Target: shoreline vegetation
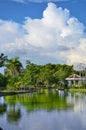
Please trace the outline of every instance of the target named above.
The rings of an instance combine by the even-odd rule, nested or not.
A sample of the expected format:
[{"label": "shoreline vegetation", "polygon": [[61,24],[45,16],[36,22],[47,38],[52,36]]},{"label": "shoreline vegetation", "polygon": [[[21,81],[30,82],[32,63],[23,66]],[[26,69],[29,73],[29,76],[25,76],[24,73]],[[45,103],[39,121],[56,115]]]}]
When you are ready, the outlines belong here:
[{"label": "shoreline vegetation", "polygon": [[23,91],[25,90],[17,91],[3,90],[5,91],[1,91],[0,93],[0,97],[1,96],[13,95],[20,94],[29,93],[38,92],[35,90],[31,90],[25,91],[27,90]]},{"label": "shoreline vegetation", "polygon": [[[23,66],[19,58],[20,57],[14,57],[10,59],[2,53],[1,52],[0,59],[0,67],[4,67],[4,74],[0,73],[0,95],[6,95],[11,94],[9,95],[23,93],[27,92],[31,92],[36,91],[40,93],[43,90],[49,88],[56,88],[58,92],[59,88],[60,90],[77,91],[86,91],[86,81],[85,79],[85,84],[81,84],[82,87],[80,88],[78,83],[76,80],[76,85],[78,85],[78,88],[74,87],[74,84],[72,83],[73,88],[68,89],[68,81],[64,80],[70,75],[77,74],[82,76],[86,76],[86,72],[84,69],[83,73],[81,70],[78,71],[74,69],[73,65],[61,64],[54,64],[48,63],[44,65],[38,65],[28,60],[26,61],[26,65],[24,68]],[[5,90],[7,91],[4,91]]]},{"label": "shoreline vegetation", "polygon": [[[44,94],[42,93],[46,90],[39,91],[35,89],[33,90],[27,90],[13,91],[8,90],[2,91],[0,92],[0,96],[8,96],[20,94],[31,93],[35,92],[39,94]],[[58,90],[63,91],[76,92],[86,92],[86,88],[73,88],[67,89],[63,89],[49,88],[45,88],[48,89],[52,89],[53,90],[54,89],[56,91],[60,91]]]},{"label": "shoreline vegetation", "polygon": [[69,91],[72,92],[86,92],[86,88],[70,88]]},{"label": "shoreline vegetation", "polygon": [[11,91],[13,92],[0,92],[0,96],[1,96],[14,95],[19,94],[30,93],[30,91],[21,91],[15,92]]}]

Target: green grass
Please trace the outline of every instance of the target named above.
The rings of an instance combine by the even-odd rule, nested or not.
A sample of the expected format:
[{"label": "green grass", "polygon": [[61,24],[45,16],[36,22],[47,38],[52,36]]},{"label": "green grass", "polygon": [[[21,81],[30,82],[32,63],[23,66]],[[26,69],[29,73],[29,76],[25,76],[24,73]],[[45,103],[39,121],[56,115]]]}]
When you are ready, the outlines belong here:
[{"label": "green grass", "polygon": [[86,92],[86,88],[70,88],[69,91],[82,92]]}]

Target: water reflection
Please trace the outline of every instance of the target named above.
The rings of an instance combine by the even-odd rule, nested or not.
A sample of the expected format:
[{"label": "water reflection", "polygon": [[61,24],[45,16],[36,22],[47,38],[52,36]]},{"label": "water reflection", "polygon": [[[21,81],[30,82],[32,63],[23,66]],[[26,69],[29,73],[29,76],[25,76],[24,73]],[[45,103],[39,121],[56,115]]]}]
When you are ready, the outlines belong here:
[{"label": "water reflection", "polygon": [[61,93],[60,91],[56,92],[50,91],[52,92],[48,91],[45,91],[45,93],[41,94],[36,93],[30,94],[21,95],[17,96],[19,95],[13,96],[9,96],[4,99],[11,105],[13,102],[13,104],[18,103],[19,103],[24,106],[25,106],[28,111],[32,111],[38,109],[44,109],[49,111],[55,109],[60,110],[64,109],[62,110],[66,110],[70,108],[71,109],[73,108],[73,104],[70,102],[69,104],[67,101],[67,93],[63,91]]},{"label": "water reflection", "polygon": [[[11,130],[45,130],[43,129],[50,130],[77,130],[75,129],[82,130],[86,130],[86,107],[86,93],[73,93],[61,91],[50,90],[46,90],[45,93],[41,93],[41,94],[34,93],[18,95],[2,97],[0,97],[0,101],[1,107],[0,106],[0,113],[2,113],[4,114],[0,114],[0,125],[3,129],[8,130],[8,129]],[[2,110],[1,109],[2,108],[3,108]],[[2,111],[3,110],[3,112]]]},{"label": "water reflection", "polygon": [[0,130],[4,130],[1,128],[0,126]]},{"label": "water reflection", "polygon": [[7,106],[3,98],[4,97],[0,97],[0,115],[4,114],[5,111],[6,113]]},{"label": "water reflection", "polygon": [[9,109],[9,111],[7,111],[7,118],[10,123],[10,121],[13,122],[17,122],[21,117],[21,112],[19,107],[17,110],[15,105],[11,106]]},{"label": "water reflection", "polygon": [[0,104],[0,115],[4,113],[5,112],[6,112],[7,105],[5,104]]}]

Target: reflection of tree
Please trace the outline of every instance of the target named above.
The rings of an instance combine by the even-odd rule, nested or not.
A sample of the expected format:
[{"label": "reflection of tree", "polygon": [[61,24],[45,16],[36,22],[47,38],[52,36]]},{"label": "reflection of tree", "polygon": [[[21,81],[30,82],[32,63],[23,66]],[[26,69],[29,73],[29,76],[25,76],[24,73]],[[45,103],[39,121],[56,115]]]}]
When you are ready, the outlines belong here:
[{"label": "reflection of tree", "polygon": [[15,105],[11,105],[13,106],[10,106],[10,108],[8,112],[7,111],[7,115],[8,121],[15,122],[17,122],[21,117],[21,113],[20,108],[18,108],[16,109]]},{"label": "reflection of tree", "polygon": [[4,130],[1,128],[0,126],[0,130]]},{"label": "reflection of tree", "polygon": [[69,104],[67,101],[67,92],[62,91],[60,94],[57,90],[56,92],[55,89],[51,89],[51,91],[50,91],[46,89],[45,88],[44,93],[39,93],[41,94],[36,93],[24,94],[22,95],[8,96],[5,98],[6,102],[10,103],[10,107],[11,106],[8,113],[8,119],[12,120],[13,121],[18,121],[18,120],[21,116],[20,109],[16,109],[15,106],[16,103],[19,103],[26,107],[26,108],[28,111],[32,111],[38,109],[42,109],[47,110],[49,111],[54,109],[59,110],[66,110],[71,109],[73,108],[73,104],[70,102]]},{"label": "reflection of tree", "polygon": [[[56,91],[51,89],[52,91],[50,92],[51,91],[45,90],[45,93],[39,94],[38,93],[33,93],[33,94],[31,94],[28,96],[28,94],[26,94],[19,97],[18,97],[19,101],[23,105],[27,108],[28,111],[32,111],[37,109],[53,110],[53,109],[57,109],[57,110],[67,110],[67,109],[70,109],[73,108],[73,104],[70,103],[71,104],[67,103],[67,96],[65,92],[64,93],[63,95],[59,95],[59,92],[55,92]],[[54,92],[51,92],[54,91]]]},{"label": "reflection of tree", "polygon": [[6,112],[7,106],[5,103],[4,104],[0,104],[0,115]]},{"label": "reflection of tree", "polygon": [[19,95],[14,95],[10,96],[6,96],[5,98],[6,104],[7,102],[9,104],[9,108],[7,112],[7,117],[8,121],[15,122],[17,122],[21,117],[21,112],[20,107],[18,107],[16,103],[18,102],[18,98],[17,100],[18,96]]},{"label": "reflection of tree", "polygon": [[[32,109],[34,105],[34,109],[40,108],[41,109],[51,110],[55,109],[60,110],[64,110],[71,109],[73,106],[73,104],[68,104],[67,102],[67,98],[66,100],[67,96],[64,91],[64,95],[62,96],[59,95],[59,92],[53,93],[54,92],[49,92],[45,95],[46,94],[42,95],[38,95],[34,96],[36,95],[33,96],[35,97],[29,100],[30,104],[29,103],[27,107],[29,111],[31,107]],[[35,99],[36,102],[34,102],[34,98]]]}]

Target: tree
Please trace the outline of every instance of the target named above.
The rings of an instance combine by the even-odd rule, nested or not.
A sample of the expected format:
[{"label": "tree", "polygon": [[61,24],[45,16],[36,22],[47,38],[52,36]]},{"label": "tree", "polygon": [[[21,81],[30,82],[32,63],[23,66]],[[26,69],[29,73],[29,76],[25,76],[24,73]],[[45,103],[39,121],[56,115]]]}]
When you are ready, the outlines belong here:
[{"label": "tree", "polygon": [[9,73],[11,75],[16,76],[14,75],[19,75],[21,72],[22,67],[22,63],[19,61],[19,57],[14,57],[11,59],[7,60],[6,69],[7,69],[7,73]]},{"label": "tree", "polygon": [[6,66],[5,65],[6,60],[7,62],[7,56],[4,55],[4,53],[1,53],[0,58],[0,67]]},{"label": "tree", "polygon": [[0,87],[1,89],[5,89],[5,88],[7,84],[7,79],[4,75],[0,73]]},{"label": "tree", "polygon": [[47,87],[51,87],[54,81],[54,76],[53,76],[55,65],[49,63],[49,64],[44,65],[41,70],[40,75],[42,81],[43,81],[45,86]]},{"label": "tree", "polygon": [[23,77],[24,83],[27,83],[27,85],[36,86],[37,81],[39,73],[40,69],[39,71],[39,66],[33,63],[28,62],[30,63],[28,64],[27,64],[25,73],[24,74],[24,79]]}]

